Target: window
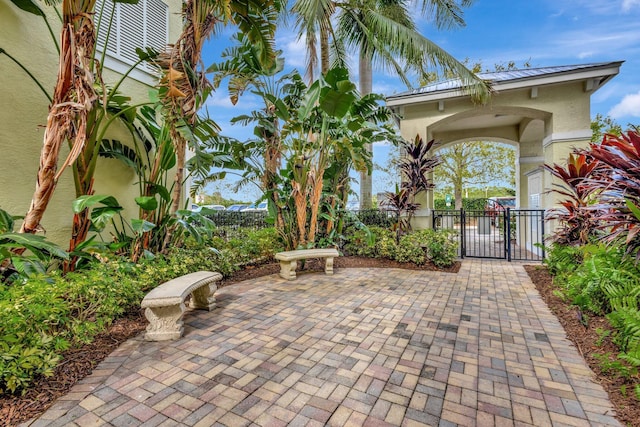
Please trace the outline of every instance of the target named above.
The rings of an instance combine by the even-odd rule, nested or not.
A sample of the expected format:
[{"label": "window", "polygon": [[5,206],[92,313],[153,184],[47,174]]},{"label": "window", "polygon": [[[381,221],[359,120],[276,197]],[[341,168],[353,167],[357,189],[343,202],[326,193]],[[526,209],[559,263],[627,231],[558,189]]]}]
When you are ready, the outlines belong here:
[{"label": "window", "polygon": [[[161,0],[139,0],[138,4],[115,3],[111,0],[97,0],[95,8],[96,14],[96,25],[98,26],[97,49],[102,53],[107,41],[106,52],[109,62],[104,65],[118,72],[124,72],[139,59],[134,49],[139,48],[150,47],[160,51],[164,49],[168,41],[168,28],[169,10],[167,5]],[[149,80],[151,68],[146,64],[140,64],[137,68],[147,73],[146,79],[140,77],[140,73],[132,73],[132,77],[142,80]],[[109,20],[115,7],[108,42],[107,37],[109,26]],[[102,9],[102,17],[99,15]]]}]

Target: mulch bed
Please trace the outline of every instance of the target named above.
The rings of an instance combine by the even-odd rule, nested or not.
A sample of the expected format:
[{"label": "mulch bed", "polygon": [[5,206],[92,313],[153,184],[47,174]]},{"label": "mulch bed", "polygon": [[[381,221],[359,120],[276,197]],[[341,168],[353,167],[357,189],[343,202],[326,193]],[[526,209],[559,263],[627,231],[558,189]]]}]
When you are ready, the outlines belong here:
[{"label": "mulch bed", "polygon": [[[57,398],[67,393],[76,382],[90,374],[95,367],[124,341],[141,333],[147,325],[141,310],[117,320],[104,334],[99,335],[93,343],[66,351],[61,362],[52,377],[39,379],[24,396],[0,395],[0,426],[13,426],[38,416],[48,409]],[[607,320],[590,317],[586,327],[577,319],[577,311],[555,295],[552,278],[543,266],[524,266],[540,293],[566,330],[568,336],[575,344],[596,375],[597,379],[609,393],[611,399],[616,408],[618,418],[622,423],[632,426],[640,426],[640,406],[633,396],[632,382],[617,377],[610,372],[602,372],[599,360],[592,356],[595,352],[617,354],[616,346],[607,338],[601,340],[597,328],[609,328]],[[451,268],[441,269],[429,264],[421,266],[399,263],[395,261],[355,257],[341,257],[334,260],[334,268],[360,267],[365,268],[398,268],[457,273],[462,263],[457,262]],[[279,272],[279,264],[271,261],[258,265],[248,266],[222,282],[222,286],[245,280]],[[304,271],[322,271],[324,267],[323,261],[309,259],[304,266]],[[626,397],[620,390],[626,385],[628,391]]]}]

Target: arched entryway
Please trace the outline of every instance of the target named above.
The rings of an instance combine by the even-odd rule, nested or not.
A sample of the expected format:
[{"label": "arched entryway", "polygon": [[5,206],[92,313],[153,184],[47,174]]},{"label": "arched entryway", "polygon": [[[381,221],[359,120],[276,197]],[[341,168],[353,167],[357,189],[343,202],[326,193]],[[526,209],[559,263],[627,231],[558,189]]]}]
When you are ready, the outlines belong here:
[{"label": "arched entryway", "polygon": [[[441,146],[473,140],[481,140],[507,142],[517,147],[516,164],[516,178],[517,208],[522,209],[547,209],[558,205],[557,195],[550,192],[554,183],[551,175],[543,169],[542,164],[564,163],[573,147],[587,146],[591,138],[590,96],[618,73],[622,62],[612,62],[524,69],[480,74],[480,77],[491,82],[494,92],[489,102],[483,105],[474,104],[457,80],[435,83],[416,90],[387,97],[387,105],[400,116],[399,125],[403,138],[410,140],[419,135],[427,140],[433,139]],[[427,228],[433,225],[433,200],[430,194],[419,200],[422,206],[414,223],[417,228]]]}]

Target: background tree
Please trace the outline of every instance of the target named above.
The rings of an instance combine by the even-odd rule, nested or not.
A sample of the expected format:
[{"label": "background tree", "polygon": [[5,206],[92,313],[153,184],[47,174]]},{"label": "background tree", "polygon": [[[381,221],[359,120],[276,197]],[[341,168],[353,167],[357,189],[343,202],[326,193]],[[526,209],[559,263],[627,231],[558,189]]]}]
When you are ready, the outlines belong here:
[{"label": "background tree", "polygon": [[437,153],[441,159],[441,164],[434,169],[434,180],[437,186],[451,185],[453,188],[456,210],[462,207],[463,188],[473,186],[487,186],[505,180],[510,186],[515,187],[515,149],[505,144],[481,141],[458,143],[458,144],[441,149]]},{"label": "background tree", "polygon": [[592,121],[591,124],[592,135],[591,142],[595,142],[598,143],[602,141],[604,134],[611,134],[616,136],[620,136],[623,130],[621,125],[618,124],[614,119],[609,116],[603,116],[602,114],[598,113]]}]

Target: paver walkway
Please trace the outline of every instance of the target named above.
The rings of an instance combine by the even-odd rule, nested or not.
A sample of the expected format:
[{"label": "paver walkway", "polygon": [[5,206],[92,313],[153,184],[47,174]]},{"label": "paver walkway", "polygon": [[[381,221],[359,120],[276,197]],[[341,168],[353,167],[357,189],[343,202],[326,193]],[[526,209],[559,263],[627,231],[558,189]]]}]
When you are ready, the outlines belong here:
[{"label": "paver walkway", "polygon": [[153,343],[136,338],[126,342],[31,426],[103,425],[281,426],[417,425],[440,426],[603,426],[618,426],[605,391],[591,380],[592,373],[566,337],[563,329],[542,301],[521,264],[466,259],[459,274],[388,269],[339,269],[333,277],[318,273],[300,275],[291,283],[273,275],[227,287],[218,292],[218,306],[214,312],[187,312],[185,337],[175,342]]}]

